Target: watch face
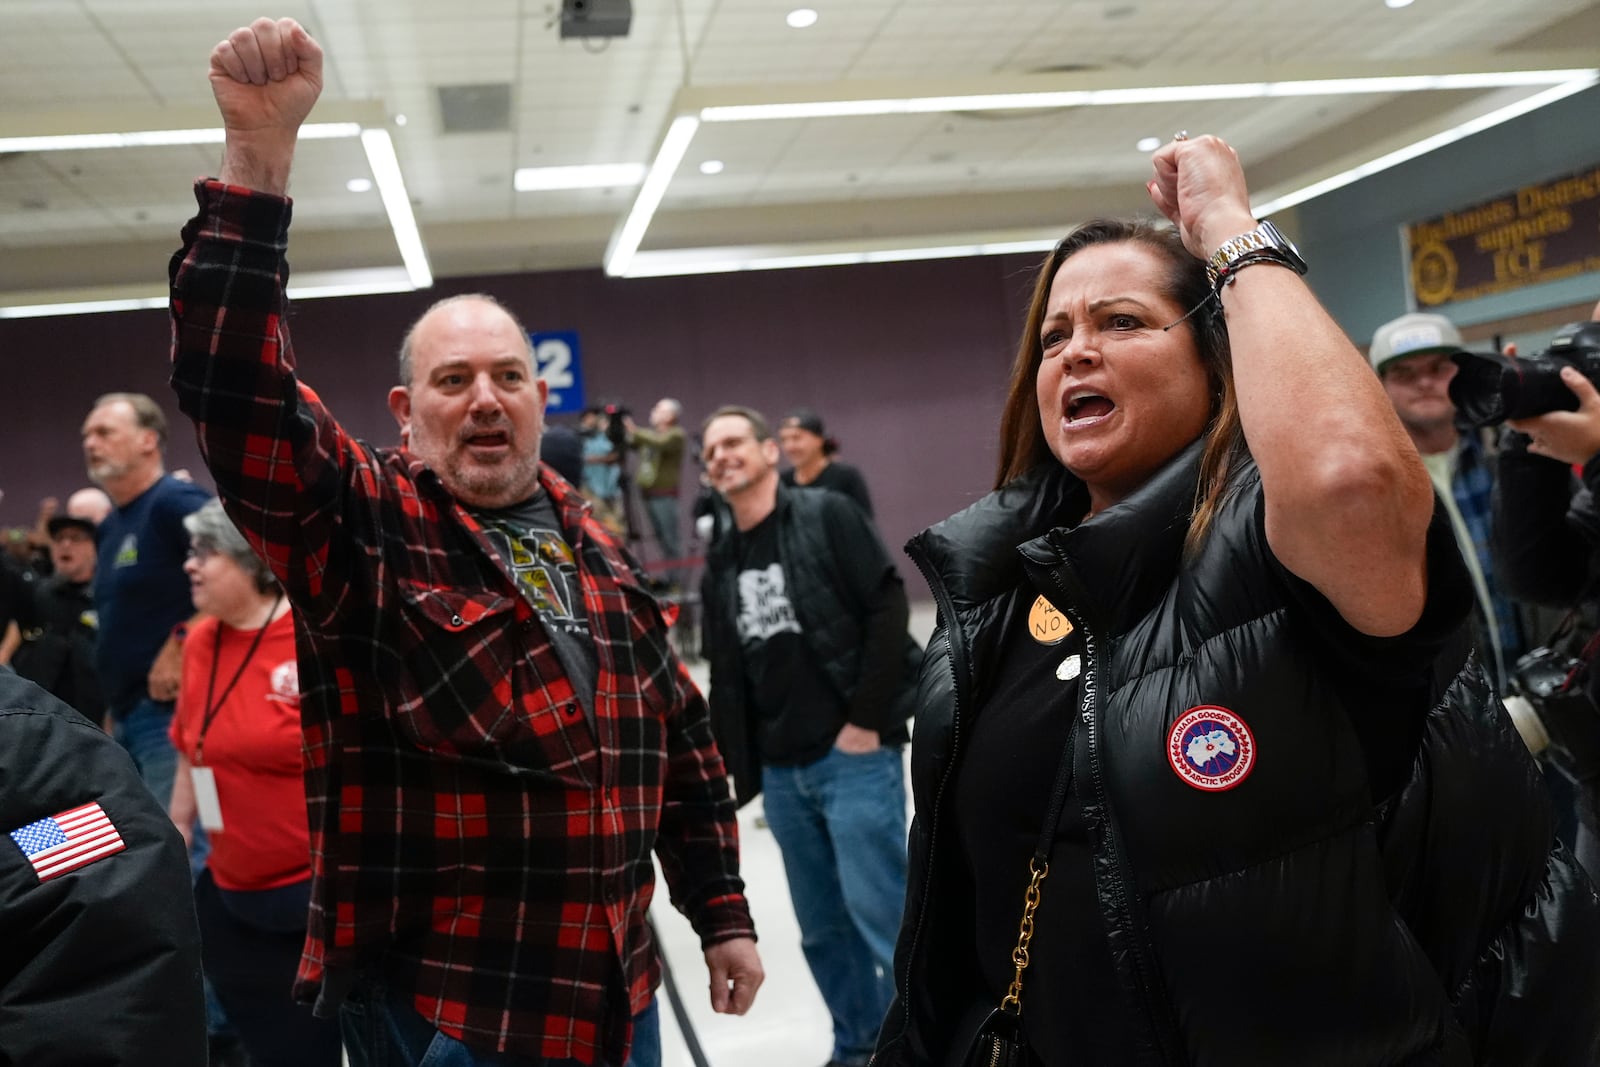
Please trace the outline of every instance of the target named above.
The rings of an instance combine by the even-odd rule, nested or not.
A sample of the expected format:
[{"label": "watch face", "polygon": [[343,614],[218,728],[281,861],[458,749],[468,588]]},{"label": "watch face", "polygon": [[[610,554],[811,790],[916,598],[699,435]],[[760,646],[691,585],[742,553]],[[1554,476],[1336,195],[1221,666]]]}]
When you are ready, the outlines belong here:
[{"label": "watch face", "polygon": [[1291,258],[1301,273],[1306,272],[1306,265],[1296,246],[1269,221],[1262,221],[1260,225],[1260,232],[1267,240],[1271,244],[1278,248]]},{"label": "watch face", "polygon": [[1258,225],[1263,235],[1270,243],[1291,251],[1297,251],[1293,243],[1277,229],[1275,225],[1269,221],[1263,221]]}]

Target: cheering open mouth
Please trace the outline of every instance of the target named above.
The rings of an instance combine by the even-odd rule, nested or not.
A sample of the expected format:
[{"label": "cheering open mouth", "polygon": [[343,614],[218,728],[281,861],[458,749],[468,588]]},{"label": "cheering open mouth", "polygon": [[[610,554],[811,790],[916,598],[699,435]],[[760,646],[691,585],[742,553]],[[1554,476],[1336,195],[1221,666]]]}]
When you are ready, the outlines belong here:
[{"label": "cheering open mouth", "polygon": [[1115,410],[1116,404],[1104,395],[1087,389],[1078,389],[1067,393],[1063,407],[1066,423],[1070,426],[1086,426],[1091,425],[1110,415]]},{"label": "cheering open mouth", "polygon": [[509,447],[511,443],[510,433],[504,429],[480,430],[463,436],[463,443],[469,448],[477,450],[496,450]]}]

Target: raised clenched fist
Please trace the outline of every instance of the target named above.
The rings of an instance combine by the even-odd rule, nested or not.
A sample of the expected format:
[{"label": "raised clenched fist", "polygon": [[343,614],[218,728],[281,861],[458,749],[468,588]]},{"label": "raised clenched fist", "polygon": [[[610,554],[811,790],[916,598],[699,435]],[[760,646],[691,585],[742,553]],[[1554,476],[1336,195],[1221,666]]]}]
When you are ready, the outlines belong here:
[{"label": "raised clenched fist", "polygon": [[250,25],[236,30],[214,48],[210,57],[209,78],[228,135],[294,136],[319,96],[322,88],[322,49],[295,20],[259,18]]}]

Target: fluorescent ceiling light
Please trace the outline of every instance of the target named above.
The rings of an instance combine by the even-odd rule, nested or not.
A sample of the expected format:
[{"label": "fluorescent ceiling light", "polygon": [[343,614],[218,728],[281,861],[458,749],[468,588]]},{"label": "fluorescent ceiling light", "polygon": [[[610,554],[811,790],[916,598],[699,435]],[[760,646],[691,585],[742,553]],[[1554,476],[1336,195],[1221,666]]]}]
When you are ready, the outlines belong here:
[{"label": "fluorescent ceiling light", "polygon": [[548,191],[637,185],[643,178],[647,169],[643,163],[617,163],[525,168],[519,168],[514,173],[514,188],[518,191]]},{"label": "fluorescent ceiling light", "polygon": [[1152,152],[1159,148],[1163,142],[1159,137],[1149,136],[1140,139],[1136,144],[1136,150],[1147,153]]},{"label": "fluorescent ceiling light", "polygon": [[1263,217],[1304,202],[1423,155],[1482,131],[1543,107],[1600,83],[1600,72],[1590,71],[1586,76],[1551,88],[1464,122],[1446,131],[1430,136],[1331,176],[1254,206],[1257,217]]},{"label": "fluorescent ceiling light", "polygon": [[[220,127],[104,133],[31,136],[0,138],[0,152],[38,152],[166,146],[220,144],[224,142],[224,132]],[[358,123],[305,124],[300,131],[300,138],[309,140],[354,138],[361,133],[362,127]]]},{"label": "fluorescent ceiling light", "polygon": [[386,129],[366,129],[361,132],[361,141],[374,177],[408,276],[414,289],[430,288],[433,279],[391,138]]},{"label": "fluorescent ceiling light", "polygon": [[[759,269],[869,261],[858,253],[744,254],[737,248],[711,260],[691,249],[638,253],[639,245],[701,122],[735,122],[773,119],[931,113],[943,111],[1044,108],[1206,100],[1500,88],[1551,85],[1549,90],[1348,171],[1292,192],[1257,208],[1261,216],[1313,197],[1600,83],[1600,68],[1561,69],[1251,82],[1095,90],[896,97],[704,106],[675,118],[624,224],[615,232],[603,266],[610,276],[638,277],[651,275]],[[899,249],[880,253],[898,258],[990,254],[978,251],[934,252]],[[961,244],[929,247],[969,249]]]},{"label": "fluorescent ceiling light", "polygon": [[[715,273],[1037,252],[1053,247],[1054,239],[954,242],[947,238],[932,238],[932,243],[894,248],[845,248],[828,244],[665,250],[636,253],[622,274],[627,277],[652,277],[705,273]],[[1336,174],[1252,207],[1257,217],[1264,217],[1399,164],[1582,91],[1600,83],[1600,71],[1582,71],[1580,76],[1485,114]]]},{"label": "fluorescent ceiling light", "polygon": [[[414,288],[404,268],[397,267],[353,269],[302,273],[287,290],[292,301],[344,296],[409,292]],[[5,306],[0,305],[0,319],[46,317],[126,311],[168,307],[168,295],[150,295]]]},{"label": "fluorescent ceiling light", "polygon": [[100,313],[165,307],[168,303],[167,296],[98,300],[27,305],[0,306],[0,319],[45,317]]},{"label": "fluorescent ceiling light", "polygon": [[725,164],[720,160],[710,159],[702,162],[699,166],[700,173],[704,175],[714,175],[722,173],[725,168]]},{"label": "fluorescent ceiling light", "polygon": [[818,20],[818,11],[808,8],[798,8],[789,12],[786,18],[786,22],[789,27],[799,29],[807,28],[815,24]]},{"label": "fluorescent ceiling light", "polygon": [[707,106],[698,115],[704,122],[726,122],[995,110],[1018,110],[1262,98],[1481,89],[1560,84],[1597,73],[1592,68],[1454,74],[1160,86],[1049,92],[1005,93],[894,98],[802,101],[762,104]]},{"label": "fluorescent ceiling light", "polygon": [[[303,273],[289,291],[292,298],[305,299],[327,296],[407,291],[431,286],[433,279],[389,133],[380,127],[366,128],[359,122],[327,122],[302,125],[298,135],[301,140],[347,139],[359,137],[382,199],[405,268],[325,272],[329,281],[313,283]],[[7,137],[0,137],[0,152],[42,152],[118,148],[222,144],[226,135],[220,127]],[[93,313],[165,306],[167,297],[153,295],[22,305],[0,306],[0,318],[11,318]],[[352,193],[370,190],[372,181],[357,177],[346,184]],[[404,125],[404,116],[396,116],[396,123]]]},{"label": "fluorescent ceiling light", "polygon": [[1041,252],[1053,249],[1058,237],[1034,239],[982,241],[880,248],[843,249],[829,248],[825,244],[742,248],[738,247],[646,252],[637,253],[624,277],[637,278],[834,266]]},{"label": "fluorescent ceiling light", "polygon": [[409,292],[416,289],[406,267],[363,268],[302,273],[287,289],[290,300],[299,300]]},{"label": "fluorescent ceiling light", "polygon": [[635,254],[669,184],[700,125],[700,120],[693,115],[678,115],[670,125],[647,175],[623,224],[611,240],[605,256],[605,272],[613,276],[625,273],[628,263]]}]

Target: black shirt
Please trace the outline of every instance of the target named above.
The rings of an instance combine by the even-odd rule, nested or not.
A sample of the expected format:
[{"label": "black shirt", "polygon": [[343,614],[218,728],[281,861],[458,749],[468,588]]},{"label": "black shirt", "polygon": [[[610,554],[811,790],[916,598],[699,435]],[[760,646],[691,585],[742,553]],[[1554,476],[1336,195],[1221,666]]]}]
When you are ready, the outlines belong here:
[{"label": "black shirt", "polygon": [[96,723],[100,721],[106,710],[95,668],[94,656],[98,622],[90,584],[69,582],[58,576],[34,583],[33,593],[18,606],[16,619],[22,639],[11,663],[19,675],[34,681]]},{"label": "black shirt", "polygon": [[532,498],[510,508],[474,512],[525,597],[537,611],[577,697],[586,710],[592,714],[598,676],[598,661],[578,573],[577,561],[564,535],[549,495],[541,488]]},{"label": "black shirt", "polygon": [[[960,841],[971,873],[975,906],[973,933],[977,958],[987,992],[997,1006],[1016,971],[1010,959],[1018,938],[1031,857],[1036,849],[1062,755],[1080,720],[1082,643],[1063,616],[1050,610],[1037,636],[1057,643],[1038,641],[1029,615],[1036,593],[1026,588],[1012,594],[992,689],[980,702],[972,734],[955,783],[955,811]],[[1115,978],[1095,890],[1090,846],[1078,796],[1079,778],[1075,772],[1059,821],[1038,908],[1022,994],[1024,1030],[1030,1046],[1043,1064],[1110,1064],[1111,1045],[1100,1046],[1101,1035],[1115,1037],[1127,1033],[1129,1015]],[[1085,767],[1088,747],[1079,733],[1073,739],[1076,770]]]},{"label": "black shirt", "polygon": [[[828,489],[842,494],[855,501],[865,514],[870,518],[874,517],[872,502],[864,479],[858,469],[848,464],[832,460],[812,482],[804,483],[802,487]],[[781,478],[784,484],[791,486],[802,485],[796,481],[794,469],[782,471]]]},{"label": "black shirt", "polygon": [[747,695],[761,722],[760,750],[764,762],[774,765],[804,765],[826,756],[845,721],[845,706],[817,665],[813,663],[787,587],[787,577],[779,558],[776,511],[756,526],[737,533],[739,606],[737,623]]}]

